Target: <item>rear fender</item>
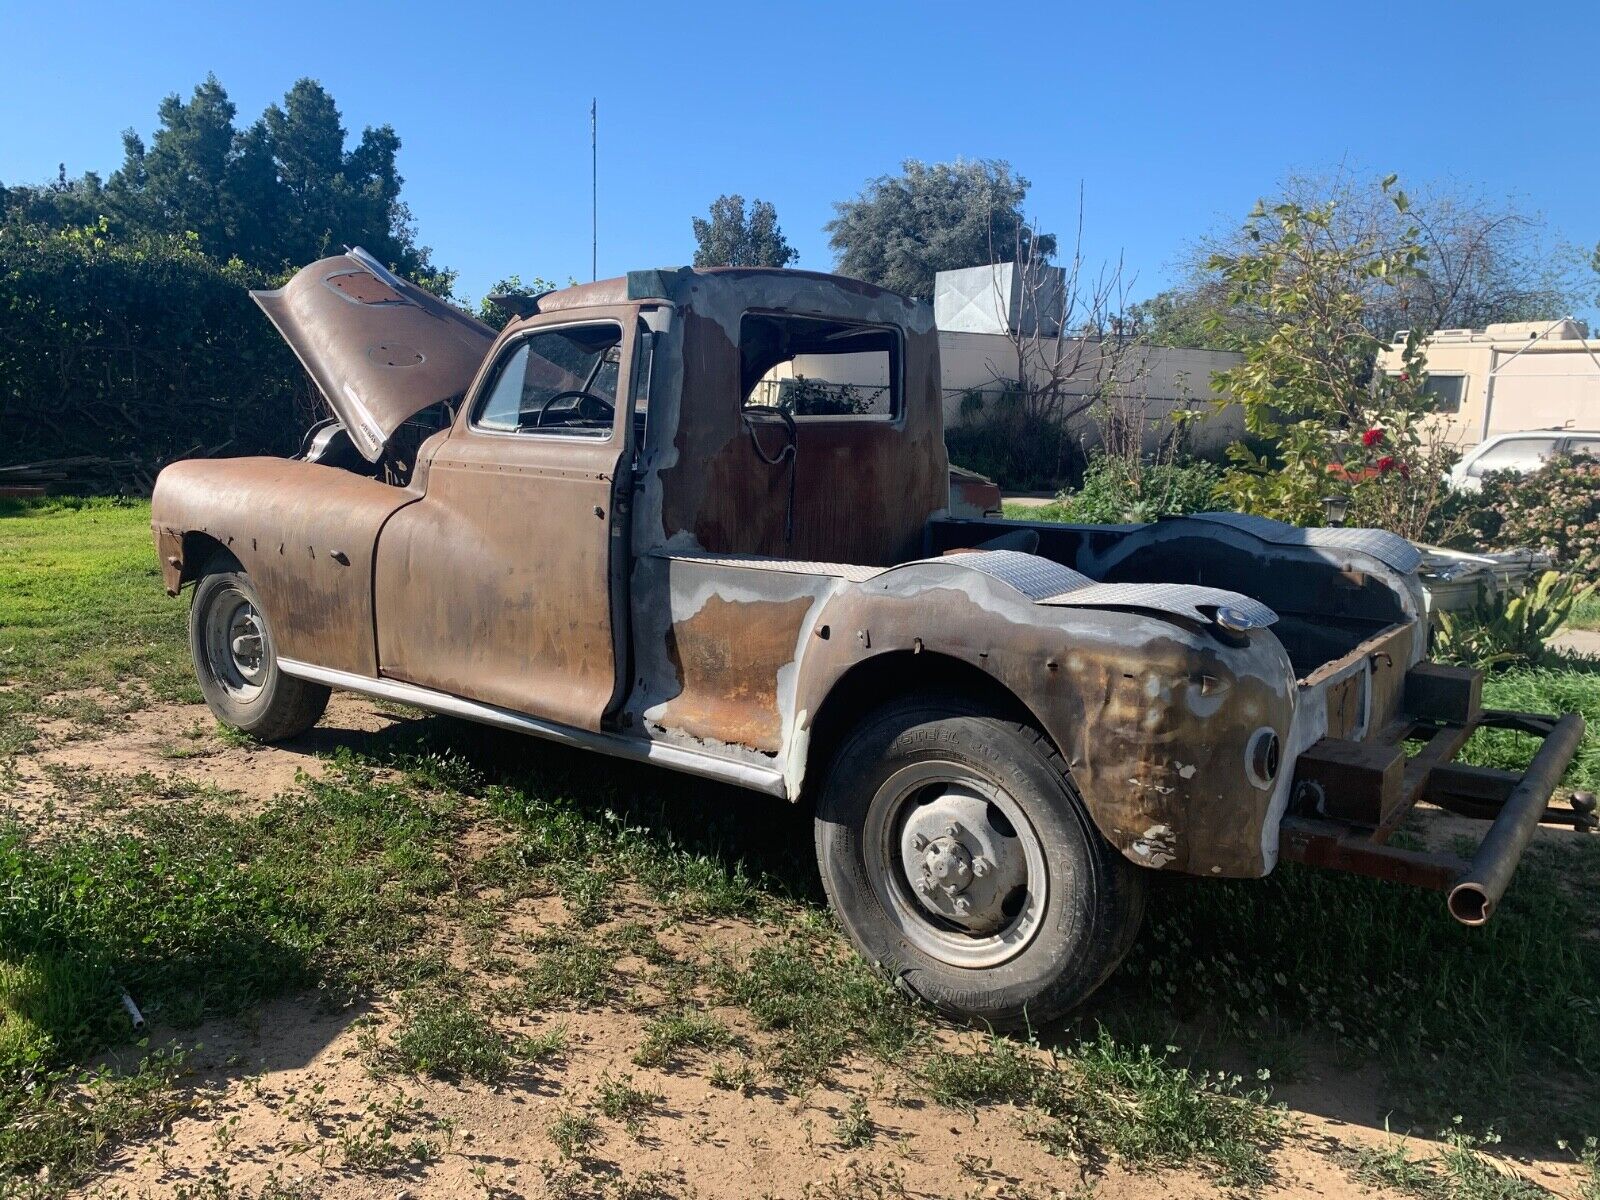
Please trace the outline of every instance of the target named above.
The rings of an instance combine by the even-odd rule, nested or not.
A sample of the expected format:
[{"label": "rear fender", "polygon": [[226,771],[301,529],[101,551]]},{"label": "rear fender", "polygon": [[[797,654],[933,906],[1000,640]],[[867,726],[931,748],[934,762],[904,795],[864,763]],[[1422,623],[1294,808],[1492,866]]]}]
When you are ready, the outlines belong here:
[{"label": "rear fender", "polygon": [[1203,875],[1255,877],[1272,869],[1266,826],[1272,818],[1273,779],[1254,780],[1247,766],[1252,741],[1265,729],[1286,745],[1295,709],[1294,674],[1283,648],[1266,628],[1223,641],[1200,623],[1148,612],[1048,606],[951,559],[903,567],[837,592],[817,618],[820,635],[809,639],[800,664],[793,730],[787,756],[793,793],[816,765],[805,762],[814,718],[853,668],[878,655],[934,654],[960,661],[989,677],[1025,709],[1057,745],[1098,829],[1124,855],[1140,865]]}]

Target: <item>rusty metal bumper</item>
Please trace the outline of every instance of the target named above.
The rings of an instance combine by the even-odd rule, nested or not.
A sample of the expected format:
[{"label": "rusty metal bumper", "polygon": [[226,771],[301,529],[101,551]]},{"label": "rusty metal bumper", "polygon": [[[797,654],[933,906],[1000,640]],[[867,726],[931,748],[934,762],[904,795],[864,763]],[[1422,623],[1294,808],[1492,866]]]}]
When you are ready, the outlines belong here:
[{"label": "rusty metal bumper", "polygon": [[[1477,708],[1474,702],[1462,721],[1442,722],[1403,718],[1370,742],[1318,742],[1298,762],[1290,809],[1280,826],[1280,859],[1444,891],[1450,914],[1465,925],[1483,925],[1495,910],[1536,827],[1542,823],[1595,829],[1594,797],[1577,793],[1570,808],[1551,808],[1549,801],[1582,742],[1585,726],[1580,715],[1551,716]],[[1390,839],[1419,802],[1490,825],[1471,858],[1390,846]],[[1514,729],[1544,741],[1524,773],[1455,765],[1450,760],[1478,728]],[[1427,739],[1415,756],[1404,756],[1404,741]]]}]

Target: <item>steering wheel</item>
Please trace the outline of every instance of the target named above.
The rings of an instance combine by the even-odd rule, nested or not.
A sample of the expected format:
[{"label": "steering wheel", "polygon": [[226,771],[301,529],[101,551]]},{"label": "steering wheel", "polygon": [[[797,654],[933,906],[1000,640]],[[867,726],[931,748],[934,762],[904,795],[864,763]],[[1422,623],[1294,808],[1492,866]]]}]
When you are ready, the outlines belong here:
[{"label": "steering wheel", "polygon": [[595,394],[579,389],[572,389],[557,392],[548,397],[539,409],[534,424],[536,428],[542,426],[547,410],[557,402],[565,398],[574,398],[579,401],[591,400],[603,407],[608,414],[614,415],[615,409],[614,404]]}]

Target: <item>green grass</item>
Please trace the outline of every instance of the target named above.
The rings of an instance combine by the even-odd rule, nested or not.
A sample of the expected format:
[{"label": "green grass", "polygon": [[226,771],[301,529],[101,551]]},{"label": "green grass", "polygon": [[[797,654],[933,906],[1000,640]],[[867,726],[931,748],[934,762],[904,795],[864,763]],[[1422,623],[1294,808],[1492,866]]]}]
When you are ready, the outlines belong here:
[{"label": "green grass", "polygon": [[[1600,788],[1600,664],[1558,659],[1547,665],[1514,669],[1485,676],[1484,701],[1486,707],[1543,714],[1577,712],[1584,717],[1587,729],[1578,754],[1563,780],[1564,788]],[[1482,730],[1474,735],[1461,760],[1478,765],[1520,770],[1526,767],[1541,740],[1505,730]]]},{"label": "green grass", "polygon": [[149,684],[159,696],[198,699],[189,675],[183,632],[187,605],[165,595],[150,529],[150,507],[147,501],[86,500],[0,501],[0,679],[24,683],[32,693],[93,686],[117,688],[135,679]]},{"label": "green grass", "polygon": [[689,1050],[710,1051],[724,1050],[732,1045],[733,1037],[726,1025],[712,1016],[689,1008],[680,1012],[666,1014],[656,1018],[647,1025],[643,1042],[634,1056],[634,1062],[641,1066],[661,1068],[676,1065]]},{"label": "green grass", "polygon": [[1568,623],[1574,629],[1600,630],[1600,593],[1593,593],[1578,602],[1570,615]]}]

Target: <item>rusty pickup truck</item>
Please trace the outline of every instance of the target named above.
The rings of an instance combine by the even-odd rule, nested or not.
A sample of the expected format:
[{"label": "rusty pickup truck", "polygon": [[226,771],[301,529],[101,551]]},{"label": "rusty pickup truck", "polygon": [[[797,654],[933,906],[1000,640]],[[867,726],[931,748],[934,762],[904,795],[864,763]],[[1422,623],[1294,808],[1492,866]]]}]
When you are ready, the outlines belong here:
[{"label": "rusty pickup truck", "polygon": [[[1430,663],[1417,549],[1381,530],[1303,528],[1217,512],[1133,526],[1071,526],[992,519],[992,487],[947,465],[937,335],[930,307],[843,277],[767,269],[657,269],[502,302],[514,317],[498,334],[354,250],[316,262],[257,300],[302,360],[334,415],[310,431],[299,457],[176,462],[158,477],[153,530],[169,593],[193,584],[189,638],[200,685],[216,717],[262,740],[294,738],[316,722],[336,687],[729,783],[809,807],[823,884],[857,949],[906,989],[949,1013],[1001,1026],[1049,1020],[1080,1002],[1113,971],[1135,937],[1152,873],[1260,878],[1286,860],[1440,889],[1460,922],[1488,920],[1538,822],[1590,823],[1592,804],[1547,805],[1583,734],[1580,717],[1485,710],[1477,673]],[[1484,821],[1482,845],[1468,858],[1395,845],[1394,833],[1421,803]],[[1544,740],[1525,773],[1470,768],[1451,761],[1475,729],[1516,728]]]}]

